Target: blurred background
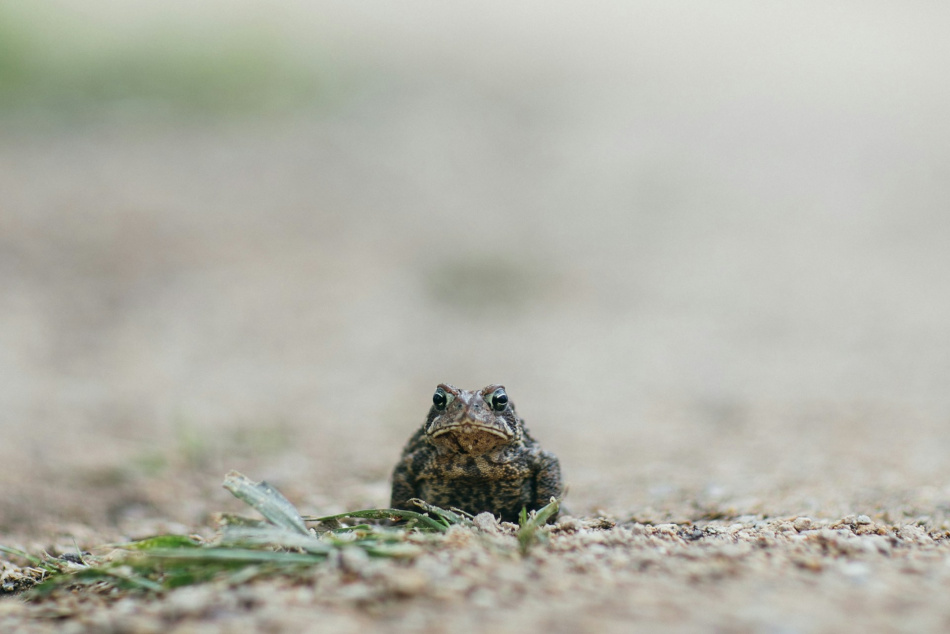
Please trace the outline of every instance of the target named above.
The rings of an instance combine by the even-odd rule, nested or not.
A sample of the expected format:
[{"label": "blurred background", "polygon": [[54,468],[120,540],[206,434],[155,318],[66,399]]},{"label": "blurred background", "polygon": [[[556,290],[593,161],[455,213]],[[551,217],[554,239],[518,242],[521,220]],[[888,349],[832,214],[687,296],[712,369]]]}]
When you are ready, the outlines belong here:
[{"label": "blurred background", "polygon": [[388,504],[388,477],[404,442],[424,418],[437,382],[472,388],[503,382],[537,439],[561,457],[573,512],[642,519],[691,519],[706,513],[834,513],[876,508],[938,515],[950,508],[950,126],[950,6],[937,2],[732,3],[400,2],[85,2],[0,3],[0,535],[133,533],[205,523],[208,513],[233,507],[219,481],[229,468],[275,483],[307,513]]}]

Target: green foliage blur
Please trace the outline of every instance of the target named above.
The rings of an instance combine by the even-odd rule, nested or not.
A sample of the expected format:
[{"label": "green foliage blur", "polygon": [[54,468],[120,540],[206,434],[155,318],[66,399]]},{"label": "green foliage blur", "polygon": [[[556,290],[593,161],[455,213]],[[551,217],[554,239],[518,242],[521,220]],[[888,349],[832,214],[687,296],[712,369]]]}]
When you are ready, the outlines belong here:
[{"label": "green foliage blur", "polygon": [[199,25],[172,21],[130,28],[93,21],[32,5],[0,5],[0,118],[55,120],[69,122],[118,118],[153,119],[279,113],[325,103],[332,92],[332,69],[311,58],[296,55],[283,44],[279,34],[263,25]]}]

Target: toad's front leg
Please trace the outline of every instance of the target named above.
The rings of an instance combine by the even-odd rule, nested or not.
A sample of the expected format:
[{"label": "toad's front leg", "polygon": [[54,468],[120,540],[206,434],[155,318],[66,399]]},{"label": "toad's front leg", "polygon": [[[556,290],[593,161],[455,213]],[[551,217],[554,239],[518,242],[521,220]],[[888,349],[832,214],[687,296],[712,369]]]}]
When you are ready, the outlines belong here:
[{"label": "toad's front leg", "polygon": [[409,502],[410,499],[419,497],[417,479],[411,468],[412,464],[411,459],[407,457],[400,461],[396,466],[393,472],[392,481],[393,481],[390,508],[404,510],[413,510],[412,506]]},{"label": "toad's front leg", "polygon": [[[563,493],[560,465],[558,459],[552,452],[540,451],[538,458],[538,468],[535,478],[535,508],[539,509],[550,503],[552,497],[560,499]],[[551,522],[556,520],[558,514],[556,513],[547,520]]]}]

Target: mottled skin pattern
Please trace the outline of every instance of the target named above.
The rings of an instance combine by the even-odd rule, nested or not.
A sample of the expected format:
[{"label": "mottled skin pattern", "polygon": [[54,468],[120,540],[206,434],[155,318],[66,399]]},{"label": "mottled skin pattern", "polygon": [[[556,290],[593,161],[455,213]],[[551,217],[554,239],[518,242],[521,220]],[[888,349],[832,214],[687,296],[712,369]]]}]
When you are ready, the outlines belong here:
[{"label": "mottled skin pattern", "polygon": [[551,497],[562,497],[562,488],[559,462],[554,454],[543,451],[528,432],[501,385],[490,385],[478,391],[461,390],[448,384],[439,384],[433,399],[433,405],[423,426],[410,438],[393,473],[391,508],[419,510],[408,502],[412,498],[420,498],[433,505],[448,509],[454,507],[472,514],[490,512],[505,521],[516,522],[521,509],[537,510],[549,503]]}]

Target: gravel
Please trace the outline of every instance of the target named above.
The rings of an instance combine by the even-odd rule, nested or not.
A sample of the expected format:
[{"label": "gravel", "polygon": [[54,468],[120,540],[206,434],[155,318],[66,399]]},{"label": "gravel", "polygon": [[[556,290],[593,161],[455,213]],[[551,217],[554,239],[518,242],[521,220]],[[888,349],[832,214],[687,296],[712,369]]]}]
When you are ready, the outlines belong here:
[{"label": "gravel", "polygon": [[[473,529],[454,529],[410,561],[389,561],[346,550],[305,578],[178,589],[160,597],[89,592],[30,602],[15,594],[36,574],[3,559],[0,577],[0,632],[518,631],[577,632],[942,632],[950,630],[950,423],[950,336],[948,168],[950,92],[947,3],[863,4],[859,10],[744,1],[725,9],[706,3],[605,4],[595,9],[554,2],[528,12],[490,1],[470,10],[455,4],[287,2],[287,10],[260,12],[254,3],[124,3],[123,8],[62,0],[53,21],[37,12],[36,24],[62,26],[82,44],[75,64],[99,63],[75,81],[127,81],[139,58],[159,58],[168,45],[151,34],[168,32],[178,69],[201,52],[180,46],[177,29],[214,48],[206,66],[217,70],[221,30],[235,24],[240,37],[264,27],[306,66],[327,70],[339,92],[295,112],[179,118],[135,96],[77,119],[55,119],[62,103],[0,118],[0,544],[59,554],[164,532],[209,534],[212,513],[244,511],[219,485],[231,468],[274,484],[305,513],[319,516],[387,504],[389,473],[440,381],[470,388],[503,382],[540,444],[559,455],[569,489],[566,515],[526,557],[519,556],[511,528],[480,515]],[[124,63],[94,54],[141,38],[146,47]],[[73,85],[72,67],[36,86]]]}]

